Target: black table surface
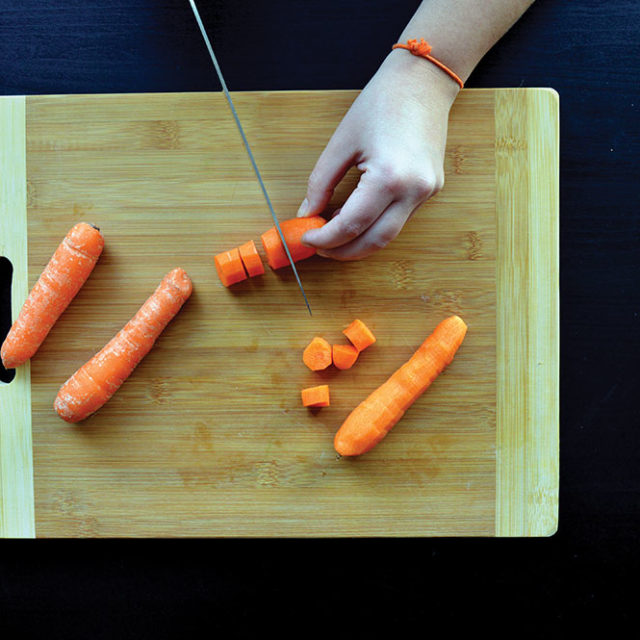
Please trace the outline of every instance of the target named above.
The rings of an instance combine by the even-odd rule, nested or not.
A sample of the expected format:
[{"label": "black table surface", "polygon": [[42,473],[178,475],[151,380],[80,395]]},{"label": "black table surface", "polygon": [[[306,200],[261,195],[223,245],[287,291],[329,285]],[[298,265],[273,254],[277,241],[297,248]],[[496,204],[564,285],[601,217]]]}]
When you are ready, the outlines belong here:
[{"label": "black table surface", "polygon": [[[484,604],[484,618],[474,618],[488,627],[505,611],[519,612],[530,628],[606,616],[619,621],[633,618],[636,591],[627,587],[639,566],[637,534],[640,517],[640,301],[639,119],[640,3],[636,1],[538,0],[481,62],[467,83],[468,87],[553,87],[560,93],[561,337],[560,515],[558,532],[552,538],[527,540],[453,539],[354,540],[0,541],[0,628],[27,630],[43,620],[69,637],[159,637],[176,621],[187,634],[205,622],[207,630],[219,630],[232,618],[226,634],[237,637],[258,620],[270,627],[281,615],[291,623],[302,614],[315,627],[339,631],[344,613],[365,631],[368,625],[423,623],[442,619],[461,624],[471,602]],[[0,0],[0,95],[23,94],[219,90],[187,0],[30,0],[15,2]],[[420,2],[416,0],[280,0],[244,2],[200,0],[200,8],[231,89],[362,89]],[[97,604],[109,611],[98,615]]]}]

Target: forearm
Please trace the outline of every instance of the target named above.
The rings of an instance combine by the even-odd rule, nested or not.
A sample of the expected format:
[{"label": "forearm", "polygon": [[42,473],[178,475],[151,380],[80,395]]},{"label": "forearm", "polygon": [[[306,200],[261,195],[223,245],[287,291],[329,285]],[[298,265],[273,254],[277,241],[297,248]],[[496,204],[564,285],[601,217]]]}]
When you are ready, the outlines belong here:
[{"label": "forearm", "polygon": [[[533,2],[533,0],[424,0],[400,36],[399,42],[423,38],[432,46],[432,55],[454,71],[463,81],[467,79],[477,64],[487,52],[509,29]],[[397,49],[394,54],[403,55],[409,53],[401,49]]]}]

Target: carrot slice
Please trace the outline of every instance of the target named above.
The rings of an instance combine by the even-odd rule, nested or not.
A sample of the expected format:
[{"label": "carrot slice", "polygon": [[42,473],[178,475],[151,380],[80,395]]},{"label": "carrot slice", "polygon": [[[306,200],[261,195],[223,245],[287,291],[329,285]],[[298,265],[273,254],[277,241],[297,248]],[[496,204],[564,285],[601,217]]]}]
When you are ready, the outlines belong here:
[{"label": "carrot slice", "polygon": [[54,403],[55,410],[65,421],[74,423],[84,419],[102,407],[120,387],[143,358],[151,349],[158,337],[192,293],[192,282],[184,270],[177,268],[168,273],[154,292],[146,301],[134,316],[114,338],[65,382],[59,391]]},{"label": "carrot slice", "polygon": [[359,455],[368,451],[381,441],[407,410],[426,390],[447,365],[452,361],[466,334],[467,327],[463,320],[457,316],[451,316],[441,322],[407,362],[392,374],[390,378],[354,409],[339,429],[334,439],[334,447],[339,454],[346,456]]},{"label": "carrot slice", "polygon": [[376,342],[375,336],[361,320],[356,319],[345,329],[342,331],[358,351],[362,351],[372,344]]},{"label": "carrot slice", "polygon": [[[293,260],[295,262],[311,257],[316,253],[316,249],[302,244],[301,238],[308,230],[322,227],[326,222],[321,216],[312,216],[303,218],[294,218],[281,222],[280,226]],[[260,236],[267,258],[269,266],[274,270],[290,265],[283,243],[275,226]]]},{"label": "carrot slice", "polygon": [[303,407],[323,407],[330,406],[330,400],[329,385],[320,385],[303,389],[302,389],[301,394]]},{"label": "carrot slice", "polygon": [[354,346],[350,345],[335,344],[332,348],[332,355],[333,363],[338,369],[345,370],[351,368],[358,358],[359,352]]},{"label": "carrot slice", "polygon": [[36,353],[55,323],[87,280],[103,250],[104,240],[100,230],[92,225],[82,222],[77,224],[69,231],[56,250],[29,295],[1,347],[1,357],[5,368],[9,369],[17,367],[27,361]]},{"label": "carrot slice", "polygon": [[224,286],[228,287],[247,278],[247,277],[238,248],[235,248],[229,251],[223,252],[215,256],[214,261],[220,279]]},{"label": "carrot slice", "polygon": [[307,367],[314,371],[326,369],[332,362],[332,350],[331,345],[323,338],[315,336],[303,352],[303,361]]},{"label": "carrot slice", "polygon": [[239,253],[245,269],[249,276],[252,277],[264,274],[265,270],[260,256],[253,240],[252,240],[239,247]]}]

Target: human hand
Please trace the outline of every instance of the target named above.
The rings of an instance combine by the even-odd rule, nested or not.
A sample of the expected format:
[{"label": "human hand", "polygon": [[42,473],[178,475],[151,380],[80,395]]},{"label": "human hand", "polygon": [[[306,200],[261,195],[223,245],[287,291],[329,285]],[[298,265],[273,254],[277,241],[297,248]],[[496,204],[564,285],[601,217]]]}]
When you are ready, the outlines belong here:
[{"label": "human hand", "polygon": [[317,162],[309,178],[307,194],[297,216],[318,215],[327,206],[337,185],[351,167],[355,166],[362,172],[358,184],[343,205],[323,227],[308,231],[303,238],[304,243],[317,248],[319,255],[340,260],[360,259],[384,247],[395,238],[417,207],[440,190],[444,183],[443,165],[449,110],[458,92],[458,86],[445,74],[427,61],[399,49],[390,54],[347,112]]}]

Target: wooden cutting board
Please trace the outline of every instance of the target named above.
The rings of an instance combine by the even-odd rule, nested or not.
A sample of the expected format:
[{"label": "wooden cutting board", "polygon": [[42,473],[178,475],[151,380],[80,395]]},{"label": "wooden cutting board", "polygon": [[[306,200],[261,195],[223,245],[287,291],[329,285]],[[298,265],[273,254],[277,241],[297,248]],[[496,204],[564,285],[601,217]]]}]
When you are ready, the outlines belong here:
[{"label": "wooden cutting board", "polygon": [[[558,96],[549,88],[462,91],[452,110],[445,165],[446,187],[417,212],[396,241],[364,262],[340,263],[315,257],[298,265],[314,314],[309,317],[291,271],[271,272],[225,290],[215,274],[213,255],[260,236],[271,220],[223,96],[218,93],[4,97],[0,101],[0,254],[13,264],[12,309],[13,318],[57,245],[73,223],[84,220],[100,225],[107,244],[95,271],[30,363],[20,368],[13,382],[0,385],[0,534],[11,537],[124,536],[544,536],[557,530],[558,489]],[[234,98],[279,218],[294,217],[314,163],[358,92],[353,91],[237,92]],[[59,386],[123,326],[171,268],[181,265],[192,277],[195,293],[111,402],[80,426],[66,425],[51,408]],[[333,435],[349,412],[408,358],[439,321],[453,313],[463,316],[470,330],[454,362],[377,448],[358,459],[339,459],[332,448]],[[302,349],[315,334],[342,343],[341,330],[357,316],[371,327],[378,339],[350,371],[309,372],[301,361]],[[313,413],[301,407],[300,388],[326,382],[331,386],[332,406]],[[340,206],[358,180],[352,170],[339,188],[328,211]]]}]

